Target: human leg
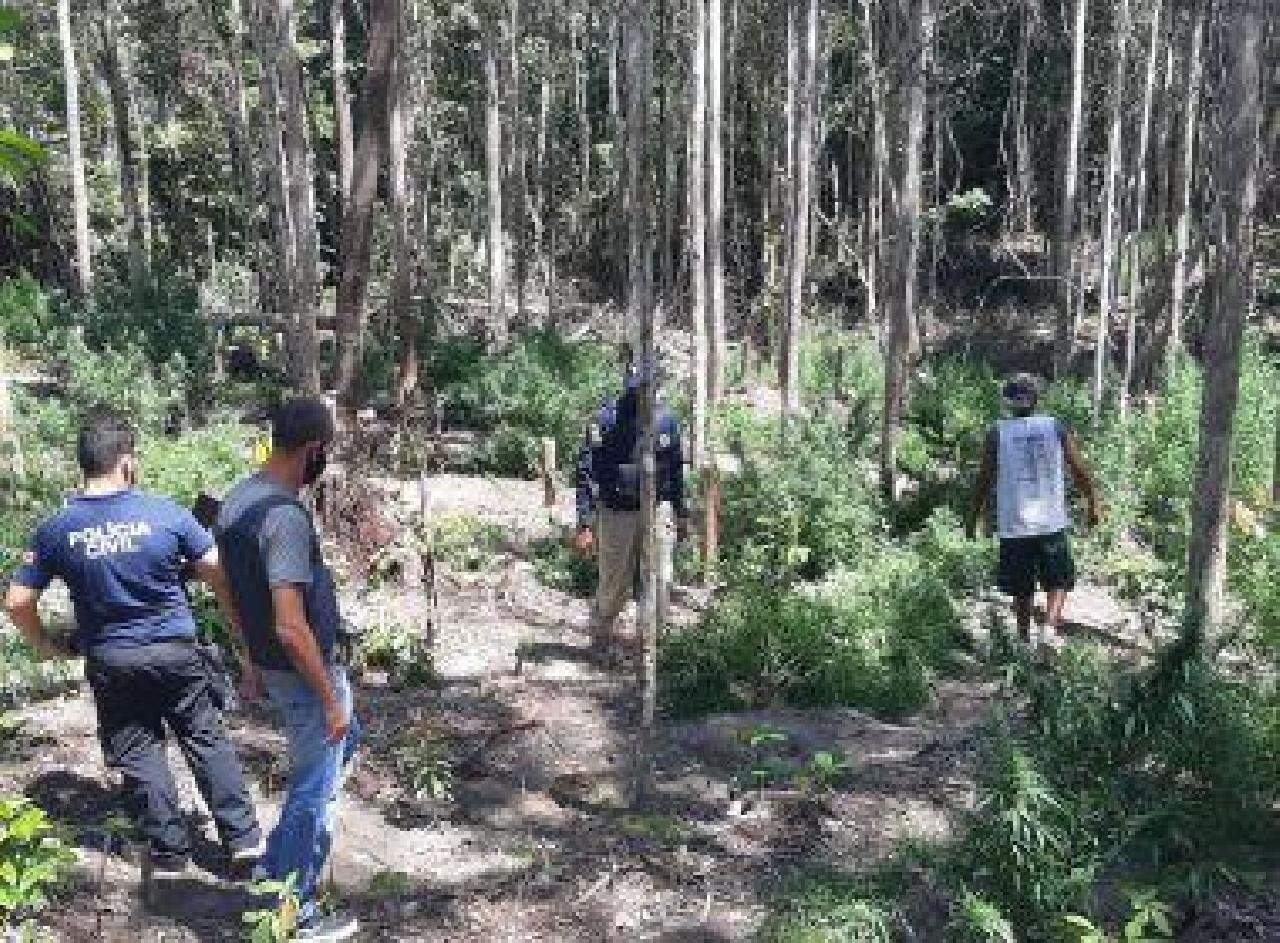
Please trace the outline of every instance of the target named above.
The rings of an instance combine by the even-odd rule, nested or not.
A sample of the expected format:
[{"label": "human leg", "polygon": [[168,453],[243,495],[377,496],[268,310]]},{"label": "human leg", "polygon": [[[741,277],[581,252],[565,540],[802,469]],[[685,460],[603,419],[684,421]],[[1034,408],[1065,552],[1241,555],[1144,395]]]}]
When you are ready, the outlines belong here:
[{"label": "human leg", "polygon": [[1075,587],[1076,570],[1067,535],[1065,531],[1043,537],[1040,544],[1037,565],[1037,578],[1048,594],[1046,613],[1045,641],[1048,645],[1055,642],[1062,623],[1063,613],[1069,592]]},{"label": "human leg", "polygon": [[261,833],[239,761],[229,739],[220,713],[213,701],[206,663],[192,645],[164,646],[172,651],[158,652],[157,671],[161,673],[165,692],[165,718],[177,739],[223,842],[233,855],[255,849],[261,841]]},{"label": "human leg", "polygon": [[597,539],[598,583],[591,628],[593,647],[604,650],[613,642],[615,622],[632,596],[635,571],[638,553],[638,528],[639,516],[636,512],[616,511],[601,506],[597,513],[596,529]]},{"label": "human leg", "polygon": [[[313,906],[317,886],[330,850],[334,819],[334,807],[359,736],[358,725],[353,721],[345,741],[335,745],[328,743],[322,703],[302,678],[291,671],[266,671],[263,675],[269,696],[283,718],[289,763],[286,793],[277,824],[268,839],[261,869],[269,876],[279,880],[296,873],[299,896],[305,906]],[[336,692],[347,710],[351,710],[351,690],[344,670],[335,667],[330,674]]]},{"label": "human leg", "polygon": [[997,584],[1001,592],[1013,597],[1019,637],[1025,642],[1030,640],[1033,610],[1033,599],[1035,588],[1035,571],[1031,545],[1029,538],[1006,538],[1000,540],[997,576]]},{"label": "human leg", "polygon": [[149,671],[138,662],[138,651],[127,650],[91,656],[86,662],[86,676],[94,695],[101,744],[107,765],[122,774],[134,815],[138,818],[142,833],[148,841],[153,859],[164,864],[184,864],[190,850],[190,840],[175,784],[165,756],[165,732],[159,708],[160,699]]}]

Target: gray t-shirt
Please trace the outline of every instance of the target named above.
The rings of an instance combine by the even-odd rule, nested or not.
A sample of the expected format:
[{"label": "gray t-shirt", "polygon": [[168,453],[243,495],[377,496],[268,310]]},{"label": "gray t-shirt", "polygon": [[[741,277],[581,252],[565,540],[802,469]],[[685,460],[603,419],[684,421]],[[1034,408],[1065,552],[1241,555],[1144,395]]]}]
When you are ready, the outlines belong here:
[{"label": "gray t-shirt", "polygon": [[322,654],[330,660],[340,625],[340,617],[333,578],[321,555],[312,519],[293,493],[260,472],[237,484],[223,500],[215,532],[252,658],[261,667],[273,669],[293,668],[276,635],[271,589],[291,584],[302,590],[307,618]]}]

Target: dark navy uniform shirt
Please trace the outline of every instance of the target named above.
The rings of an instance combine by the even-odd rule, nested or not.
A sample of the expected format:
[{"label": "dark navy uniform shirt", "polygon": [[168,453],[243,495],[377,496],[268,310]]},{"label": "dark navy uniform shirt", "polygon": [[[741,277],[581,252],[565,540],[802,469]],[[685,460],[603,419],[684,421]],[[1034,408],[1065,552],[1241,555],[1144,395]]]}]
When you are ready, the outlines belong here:
[{"label": "dark navy uniform shirt", "polygon": [[107,646],[133,646],[195,637],[196,627],[185,590],[182,571],[188,563],[202,559],[215,545],[212,537],[187,510],[164,498],[129,490],[106,494],[77,496],[63,510],[38,526],[25,561],[12,579],[18,584],[42,592],[54,578],[61,578],[69,588],[75,609],[77,646],[88,654]]},{"label": "dark navy uniform shirt", "polygon": [[[637,391],[629,389],[619,398],[602,406],[588,431],[587,440],[579,453],[577,467],[577,514],[579,526],[589,526],[598,504],[619,511],[637,510],[639,506],[638,477],[640,425]],[[683,487],[683,457],[678,423],[669,410],[660,407],[657,416],[655,451],[658,501],[670,501],[677,517],[682,518],[687,515]]]}]

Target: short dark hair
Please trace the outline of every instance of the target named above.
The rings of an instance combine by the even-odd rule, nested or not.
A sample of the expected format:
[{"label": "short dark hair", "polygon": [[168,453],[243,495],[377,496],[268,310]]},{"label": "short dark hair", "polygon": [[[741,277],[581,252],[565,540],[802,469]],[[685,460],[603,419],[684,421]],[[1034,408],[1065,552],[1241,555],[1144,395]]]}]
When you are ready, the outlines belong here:
[{"label": "short dark hair", "polygon": [[312,442],[328,442],[334,434],[334,424],[331,411],[327,403],[319,397],[303,396],[289,399],[279,406],[272,417],[272,444],[275,449],[285,452],[294,452]]},{"label": "short dark hair", "polygon": [[105,476],[114,470],[122,457],[133,454],[136,448],[136,432],[132,424],[124,414],[109,407],[95,407],[87,413],[81,425],[77,440],[77,460],[84,476],[91,479]]}]

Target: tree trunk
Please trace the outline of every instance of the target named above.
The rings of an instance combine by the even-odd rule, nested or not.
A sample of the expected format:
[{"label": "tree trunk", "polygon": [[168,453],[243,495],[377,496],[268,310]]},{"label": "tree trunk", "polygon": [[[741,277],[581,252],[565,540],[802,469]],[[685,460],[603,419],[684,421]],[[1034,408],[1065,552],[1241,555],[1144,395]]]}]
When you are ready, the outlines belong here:
[{"label": "tree trunk", "polygon": [[418,385],[418,337],[420,326],[414,310],[413,299],[416,272],[414,220],[414,199],[408,173],[408,156],[412,146],[418,103],[412,94],[417,84],[410,75],[411,69],[422,68],[421,64],[410,61],[411,48],[407,40],[412,23],[401,9],[397,17],[392,54],[387,122],[388,195],[391,220],[392,281],[389,299],[389,322],[397,325],[401,343],[401,354],[395,396],[397,404],[402,407],[412,400]]},{"label": "tree trunk", "polygon": [[528,241],[527,222],[530,212],[526,151],[522,111],[522,74],[519,50],[520,38],[519,0],[509,0],[509,81],[508,109],[511,156],[510,175],[513,205],[510,224],[513,247],[514,274],[516,297],[515,313],[518,323],[524,322],[528,268]]},{"label": "tree trunk", "polygon": [[1054,246],[1053,272],[1057,277],[1061,307],[1059,348],[1055,372],[1061,372],[1068,364],[1075,348],[1076,340],[1072,275],[1079,252],[1077,236],[1079,166],[1085,97],[1085,47],[1088,0],[1076,0],[1072,48],[1070,105],[1066,118],[1067,138],[1063,156],[1064,165],[1057,234]]},{"label": "tree trunk", "polygon": [[62,52],[68,151],[68,169],[71,180],[76,256],[76,291],[82,301],[89,300],[92,284],[91,234],[89,229],[88,198],[81,143],[79,92],[79,76],[75,56],[75,49],[70,16],[70,0],[57,0],[57,13],[60,43]]},{"label": "tree trunk", "polygon": [[915,299],[920,237],[921,171],[925,103],[934,25],[933,0],[914,0],[910,5],[910,23],[898,34],[904,36],[907,44],[899,56],[907,61],[904,86],[900,94],[901,108],[902,154],[896,204],[894,270],[888,302],[888,339],[886,354],[886,372],[881,443],[881,488],[887,500],[896,500],[896,461],[898,440],[909,394],[909,380],[918,342],[915,314]]},{"label": "tree trunk", "polygon": [[587,97],[586,52],[589,45],[589,31],[585,28],[588,17],[584,14],[583,32],[579,38],[581,45],[575,44],[574,61],[575,102],[577,117],[579,156],[579,178],[575,217],[575,237],[590,210],[591,201],[590,186],[592,139]]},{"label": "tree trunk", "polygon": [[352,194],[342,229],[341,249],[338,262],[340,273],[336,296],[336,312],[340,343],[335,385],[346,403],[353,404],[357,397],[367,319],[367,291],[370,269],[379,167],[388,114],[393,53],[400,14],[400,0],[369,0],[368,61],[360,98],[362,119],[357,149]]},{"label": "tree trunk", "polygon": [[1029,93],[1029,60],[1038,14],[1035,0],[1024,0],[1016,57],[1013,119],[1014,155],[1014,184],[1011,205],[1015,233],[1030,234],[1033,230],[1032,208],[1033,188],[1033,166],[1027,120]]},{"label": "tree trunk", "polygon": [[1202,49],[1206,15],[1205,5],[1198,2],[1192,12],[1193,23],[1187,55],[1187,77],[1184,98],[1183,128],[1175,172],[1174,188],[1176,204],[1175,213],[1174,252],[1169,315],[1169,340],[1167,354],[1171,357],[1176,355],[1182,344],[1182,330],[1185,309],[1187,272],[1190,254],[1192,199],[1195,166],[1196,136],[1202,80]]},{"label": "tree trunk", "polygon": [[502,140],[500,118],[500,91],[498,77],[497,52],[492,37],[487,35],[481,40],[486,94],[485,117],[485,155],[487,206],[487,230],[486,249],[488,273],[488,301],[490,320],[490,332],[496,347],[505,347],[507,340],[507,328],[505,308],[505,262],[503,220],[502,169]]},{"label": "tree trunk", "polygon": [[344,218],[352,196],[354,168],[354,138],[350,94],[347,81],[345,0],[330,0],[331,49],[334,110],[334,137],[339,180],[339,220]]},{"label": "tree trunk", "polygon": [[869,322],[878,324],[882,322],[881,307],[882,288],[881,283],[883,238],[883,219],[885,184],[888,164],[888,150],[884,98],[880,59],[880,43],[876,0],[863,0],[864,66],[868,76],[868,89],[871,137],[871,159],[868,165],[868,184],[866,196],[866,257],[865,264],[866,311]]},{"label": "tree trunk", "polygon": [[[653,215],[647,148],[650,120],[652,53],[648,0],[627,0],[624,34],[628,101],[626,112],[627,179],[629,198],[628,237],[628,319],[639,331],[641,362],[653,362],[655,334],[652,279]],[[640,602],[640,624],[643,647],[639,678],[642,696],[642,727],[646,732],[654,727],[656,711],[656,676],[661,564],[656,528],[655,391],[648,381],[640,389],[643,480],[641,514],[642,595]]]},{"label": "tree trunk", "polygon": [[710,305],[708,331],[708,406],[714,411],[723,399],[725,378],[724,355],[726,336],[726,311],[723,239],[724,233],[724,153],[722,138],[724,100],[722,81],[723,68],[721,0],[707,0],[706,25],[707,108],[706,123],[707,172],[707,247],[706,254],[708,299]]},{"label": "tree trunk", "polygon": [[123,33],[123,15],[117,2],[112,2],[104,22],[106,35],[101,60],[110,95],[119,169],[119,176],[129,251],[128,258],[130,287],[136,297],[149,283],[151,269],[149,204],[146,179],[146,149],[136,101],[127,41]]},{"label": "tree trunk", "polygon": [[801,405],[800,346],[803,321],[809,247],[810,195],[812,175],[815,115],[817,102],[818,16],[818,0],[810,0],[804,22],[803,43],[798,45],[796,75],[799,83],[792,99],[795,110],[792,167],[789,216],[791,225],[788,235],[783,327],[782,392],[784,415],[789,421],[797,418]]},{"label": "tree trunk", "polygon": [[691,315],[695,344],[693,426],[691,433],[691,455],[693,468],[700,470],[704,467],[708,428],[709,344],[706,259],[707,229],[706,223],[707,195],[705,180],[707,165],[705,145],[707,102],[706,61],[707,31],[707,0],[692,0],[692,14],[689,87],[690,101],[687,131],[687,167],[688,260]]},{"label": "tree trunk", "polygon": [[[228,81],[226,86],[229,139],[233,165],[236,173],[236,193],[246,261],[256,275],[260,307],[266,310],[269,302],[268,279],[262,268],[262,249],[259,243],[261,236],[257,167],[251,139],[244,78],[245,60],[245,24],[240,0],[229,0],[228,11],[230,40],[227,52],[228,64]],[[267,78],[264,74],[261,85],[266,86]]]},{"label": "tree trunk", "polygon": [[1137,172],[1135,181],[1133,247],[1130,253],[1130,286],[1125,345],[1124,372],[1119,399],[1119,412],[1122,425],[1127,421],[1135,369],[1138,314],[1142,308],[1144,247],[1149,241],[1145,232],[1148,179],[1148,159],[1159,57],[1161,50],[1161,24],[1162,0],[1152,0],[1150,35],[1137,159]]},{"label": "tree trunk", "polygon": [[1258,150],[1261,110],[1260,87],[1260,49],[1263,33],[1263,0],[1224,0],[1219,9],[1224,28],[1223,47],[1232,54],[1224,56],[1215,173],[1218,189],[1213,223],[1216,237],[1216,285],[1204,337],[1204,387],[1200,418],[1200,448],[1192,497],[1192,519],[1187,578],[1186,634],[1194,640],[1223,627],[1228,509],[1232,469],[1232,435],[1238,399],[1242,338],[1252,298],[1254,219],[1257,202]]},{"label": "tree trunk", "polygon": [[1111,93],[1108,155],[1105,176],[1101,226],[1102,254],[1099,292],[1100,300],[1094,370],[1093,401],[1093,420],[1096,425],[1101,418],[1109,345],[1110,321],[1116,298],[1117,239],[1118,215],[1117,196],[1122,163],[1123,112],[1127,56],[1127,36],[1129,29],[1129,0],[1120,0],[1119,23],[1116,31]]}]

